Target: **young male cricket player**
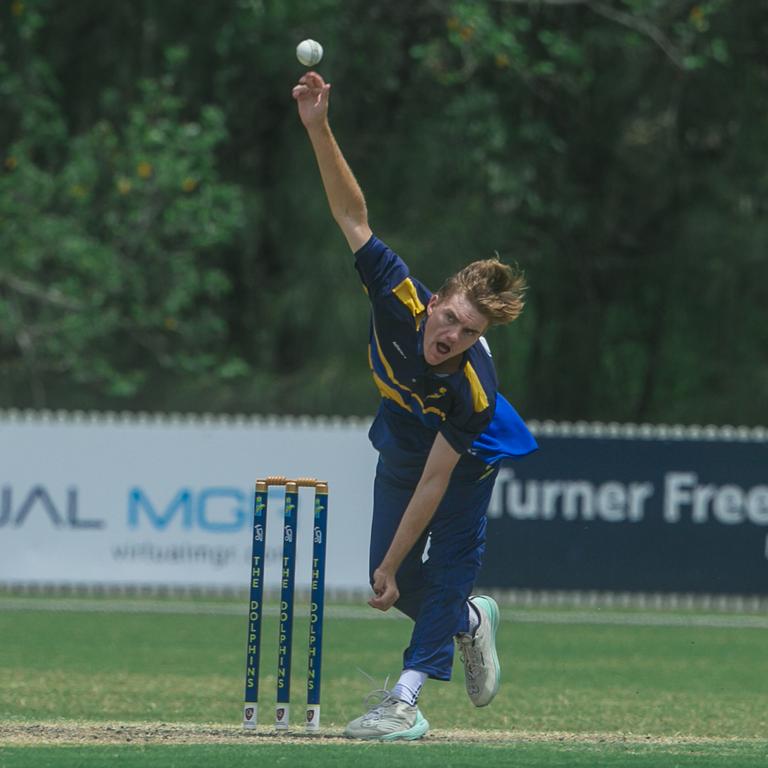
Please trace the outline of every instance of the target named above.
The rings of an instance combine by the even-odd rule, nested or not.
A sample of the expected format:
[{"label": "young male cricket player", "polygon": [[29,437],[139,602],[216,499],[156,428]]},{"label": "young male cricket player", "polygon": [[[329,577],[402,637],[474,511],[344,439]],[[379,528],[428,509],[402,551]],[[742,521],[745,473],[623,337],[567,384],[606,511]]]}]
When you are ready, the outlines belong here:
[{"label": "young male cricket player", "polygon": [[487,706],[499,690],[500,668],[494,641],[500,614],[493,598],[470,595],[484,552],[487,509],[501,460],[535,451],[536,442],[511,405],[499,394],[493,361],[483,335],[491,325],[512,322],[522,310],[525,287],[523,275],[495,259],[474,262],[449,279],[435,294],[411,276],[404,261],[371,232],[364,197],[332,134],[328,120],[330,86],[315,71],[301,77],[292,94],[313,148],[332,214],[348,242],[372,309],[368,362],[382,399],[369,436],[379,455],[375,480],[370,555],[372,607],[385,611],[394,606],[415,621],[409,647],[404,651],[402,675],[391,691],[381,691],[373,708],[348,724],[344,734],[351,738],[388,740],[421,738],[429,726],[416,704],[425,679],[450,680],[455,642],[463,658],[467,693],[475,707]]}]

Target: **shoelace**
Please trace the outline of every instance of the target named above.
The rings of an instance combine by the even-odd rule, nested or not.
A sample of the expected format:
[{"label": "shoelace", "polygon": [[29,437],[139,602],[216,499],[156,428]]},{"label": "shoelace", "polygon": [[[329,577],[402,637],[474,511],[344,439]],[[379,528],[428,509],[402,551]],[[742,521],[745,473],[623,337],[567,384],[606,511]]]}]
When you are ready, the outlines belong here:
[{"label": "shoelace", "polygon": [[[389,675],[387,675],[382,688],[375,689],[366,695],[363,700],[363,706],[364,710],[368,710],[365,716],[365,720],[376,720],[380,719],[383,713],[383,709],[399,700],[393,697],[390,690],[388,689]],[[363,670],[358,667],[357,670],[372,683],[376,683],[375,679]],[[379,700],[378,704],[373,707],[369,706],[378,698]]]},{"label": "shoelace", "polygon": [[468,640],[459,640],[460,652],[460,656],[465,668],[465,676],[473,679],[478,676],[483,665],[483,658],[482,651],[475,646],[474,639]]},{"label": "shoelace", "polygon": [[[390,691],[385,688],[374,690],[367,695],[364,700],[364,708],[369,710],[365,716],[365,720],[380,720],[385,710],[390,705],[398,703],[400,701],[392,696]],[[370,706],[374,703],[378,697],[378,703],[374,706]]]}]

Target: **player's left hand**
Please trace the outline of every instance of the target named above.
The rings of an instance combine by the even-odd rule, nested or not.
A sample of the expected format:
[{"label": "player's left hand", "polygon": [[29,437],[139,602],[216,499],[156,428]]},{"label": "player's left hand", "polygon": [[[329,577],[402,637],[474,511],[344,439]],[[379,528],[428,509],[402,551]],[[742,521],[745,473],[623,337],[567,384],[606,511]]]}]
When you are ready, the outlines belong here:
[{"label": "player's left hand", "polygon": [[375,570],[373,576],[373,590],[376,595],[367,602],[370,606],[382,611],[386,611],[396,602],[400,595],[394,573],[380,567]]}]

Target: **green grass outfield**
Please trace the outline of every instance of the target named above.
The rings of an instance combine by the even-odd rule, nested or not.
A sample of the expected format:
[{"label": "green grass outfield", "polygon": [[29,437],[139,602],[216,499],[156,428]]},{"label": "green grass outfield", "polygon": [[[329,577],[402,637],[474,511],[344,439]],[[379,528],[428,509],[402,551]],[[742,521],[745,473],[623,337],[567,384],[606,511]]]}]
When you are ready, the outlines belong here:
[{"label": "green grass outfield", "polygon": [[[267,724],[248,734],[240,728],[244,674],[246,619],[243,601],[155,600],[2,596],[0,600],[0,767],[181,766],[396,766],[520,766],[697,766],[768,766],[768,616],[596,609],[505,609],[497,643],[504,671],[501,692],[490,708],[476,709],[468,702],[458,661],[452,683],[428,682],[419,703],[432,728],[422,742],[388,744],[349,742],[339,737],[345,722],[361,713],[364,695],[373,687],[359,669],[382,685],[387,675],[396,679],[411,626],[406,620],[391,620],[364,607],[330,605],[326,616],[321,736],[306,738],[300,726],[279,737]],[[266,617],[262,662],[260,720],[271,723],[274,703],[277,619]],[[292,715],[299,721],[304,713],[307,612],[296,609]]]}]

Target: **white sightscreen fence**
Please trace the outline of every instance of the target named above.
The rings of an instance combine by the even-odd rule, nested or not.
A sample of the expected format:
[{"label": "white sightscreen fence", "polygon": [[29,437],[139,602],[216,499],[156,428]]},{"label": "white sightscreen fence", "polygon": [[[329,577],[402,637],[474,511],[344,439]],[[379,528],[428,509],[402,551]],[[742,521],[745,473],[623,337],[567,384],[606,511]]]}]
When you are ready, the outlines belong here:
[{"label": "white sightscreen fence", "polygon": [[[249,580],[254,481],[268,475],[309,476],[328,481],[330,487],[326,585],[339,589],[366,589],[372,488],[376,456],[367,439],[367,422],[350,420],[262,419],[220,419],[60,414],[0,413],[0,584],[201,586],[246,589]],[[279,583],[282,540],[282,489],[270,490],[267,549],[266,585],[273,587]],[[312,524],[312,489],[301,489],[298,523],[297,586],[309,584]]]}]

